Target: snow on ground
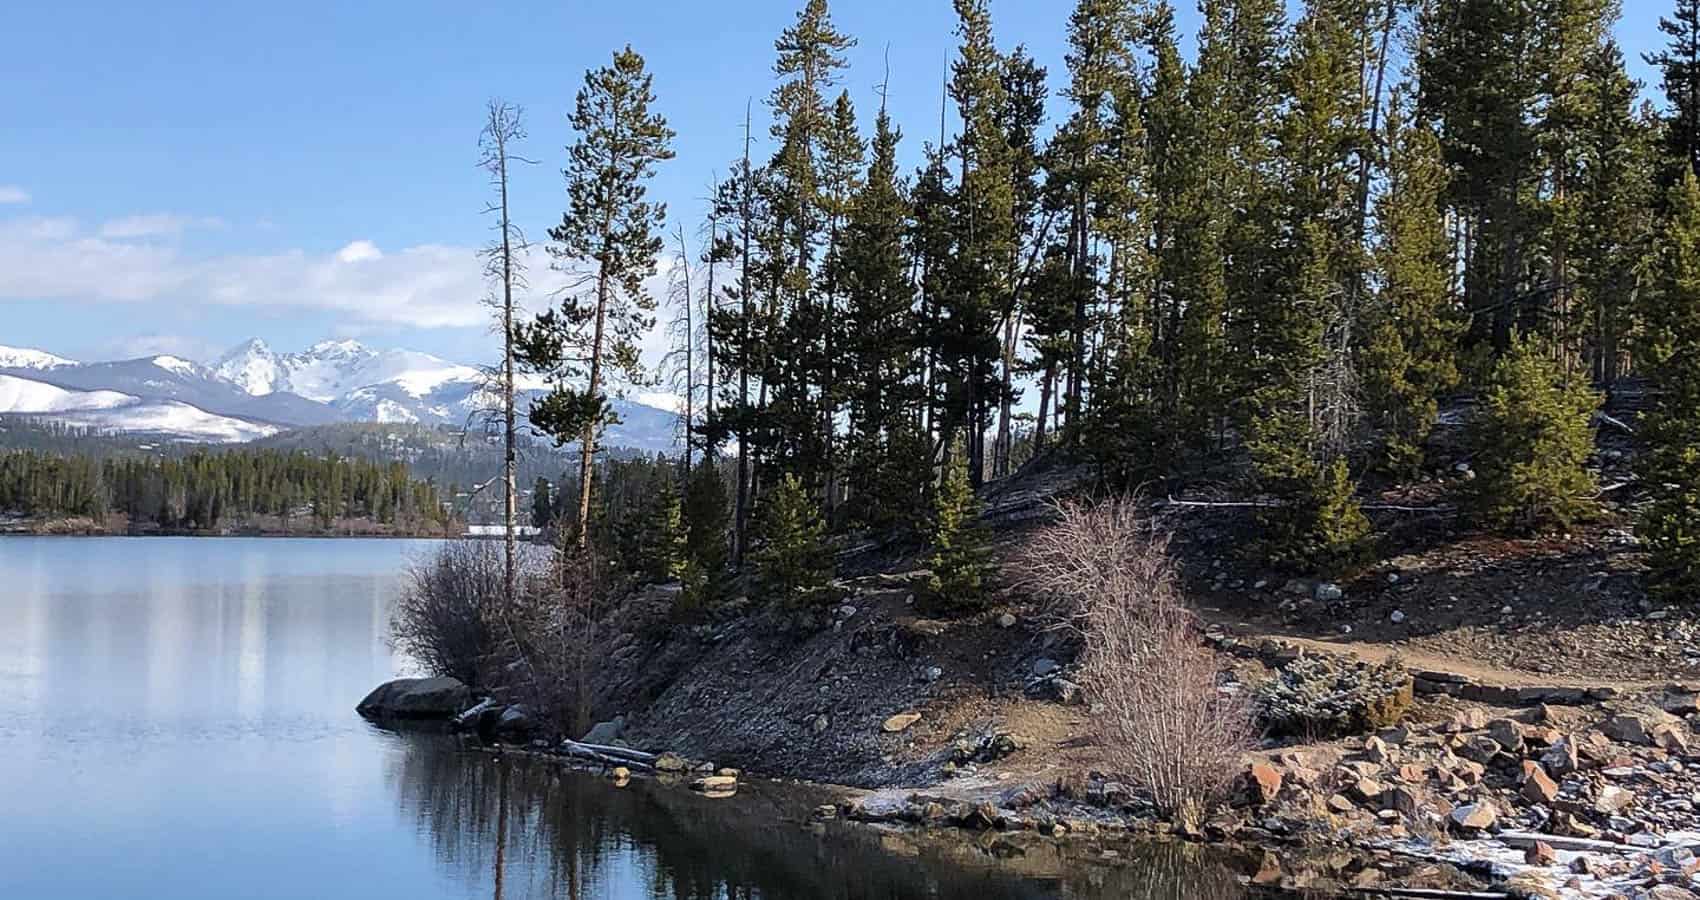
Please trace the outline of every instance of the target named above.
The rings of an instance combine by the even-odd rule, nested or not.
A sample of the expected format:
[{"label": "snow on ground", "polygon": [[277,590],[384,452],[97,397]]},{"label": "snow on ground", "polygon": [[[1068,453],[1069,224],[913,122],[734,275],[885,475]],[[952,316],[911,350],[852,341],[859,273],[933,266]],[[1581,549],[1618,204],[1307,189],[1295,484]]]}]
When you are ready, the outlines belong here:
[{"label": "snow on ground", "polygon": [[191,376],[197,376],[200,367],[190,361],[172,355],[160,355],[152,358],[152,362],[160,368],[178,375]]},{"label": "snow on ground", "polygon": [[174,401],[155,401],[102,410],[78,410],[55,416],[56,420],[75,426],[104,431],[158,433],[191,440],[230,443],[248,441],[270,436],[281,431],[278,427],[214,414],[185,403]]},{"label": "snow on ground", "polygon": [[83,410],[101,410],[137,403],[139,398],[114,391],[82,391],[70,390],[41,382],[9,375],[0,375],[0,413],[53,413]]}]

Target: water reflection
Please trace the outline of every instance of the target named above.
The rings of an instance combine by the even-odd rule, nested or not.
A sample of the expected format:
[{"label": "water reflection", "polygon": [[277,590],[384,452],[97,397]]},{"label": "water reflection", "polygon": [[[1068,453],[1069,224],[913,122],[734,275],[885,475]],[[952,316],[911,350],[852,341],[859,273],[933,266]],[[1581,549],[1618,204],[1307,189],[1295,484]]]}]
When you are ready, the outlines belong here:
[{"label": "water reflection", "polygon": [[493,756],[463,749],[450,737],[418,737],[393,757],[389,778],[403,811],[428,835],[438,860],[461,884],[487,886],[490,896],[558,900],[613,897],[727,900],[742,898],[861,900],[906,897],[1032,900],[1039,898],[1189,898],[1223,900],[1245,896],[1233,872],[1206,851],[1179,844],[1120,848],[1116,859],[1096,858],[1095,851],[1068,851],[1029,834],[931,835],[884,831],[848,823],[810,823],[807,813],[826,795],[801,787],[749,783],[731,800],[710,800],[676,787],[637,780],[624,789],[534,758]]}]

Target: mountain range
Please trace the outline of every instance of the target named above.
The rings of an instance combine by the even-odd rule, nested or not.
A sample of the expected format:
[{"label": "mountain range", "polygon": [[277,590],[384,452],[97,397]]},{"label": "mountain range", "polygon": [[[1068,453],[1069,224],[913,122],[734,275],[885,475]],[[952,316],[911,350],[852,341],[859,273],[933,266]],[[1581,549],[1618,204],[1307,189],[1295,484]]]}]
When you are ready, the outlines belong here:
[{"label": "mountain range", "polygon": [[[24,416],[102,432],[147,434],[194,442],[238,442],[268,437],[287,430],[346,422],[470,426],[493,405],[483,370],[412,350],[371,348],[350,340],[319,342],[299,352],[277,352],[256,337],[205,365],[169,354],[115,361],[80,363],[38,350],[0,346],[0,416]],[[623,398],[613,403],[621,422],[609,428],[605,444],[652,453],[674,450],[676,423],[672,412]],[[543,389],[535,378],[523,381],[518,403],[521,413]]]}]

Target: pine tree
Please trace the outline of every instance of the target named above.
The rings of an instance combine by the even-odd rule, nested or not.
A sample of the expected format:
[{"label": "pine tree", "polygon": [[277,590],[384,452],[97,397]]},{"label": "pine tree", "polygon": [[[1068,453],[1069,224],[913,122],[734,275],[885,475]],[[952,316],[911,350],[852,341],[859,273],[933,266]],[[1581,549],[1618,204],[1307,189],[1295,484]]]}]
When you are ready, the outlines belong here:
[{"label": "pine tree", "polygon": [[946,468],[935,501],[928,533],[930,578],[929,590],[938,601],[967,606],[983,599],[991,567],[986,537],[978,521],[980,505],[969,479],[962,452],[957,452]]},{"label": "pine tree", "polygon": [[1386,183],[1376,208],[1381,240],[1373,255],[1381,286],[1367,318],[1366,333],[1359,355],[1367,423],[1380,432],[1383,464],[1390,472],[1405,476],[1415,475],[1423,460],[1423,446],[1438,412],[1438,397],[1457,383],[1456,355],[1461,323],[1452,305],[1450,263],[1443,197],[1448,182],[1437,140],[1429,127],[1408,120],[1397,98],[1390,107],[1384,143],[1389,149]]},{"label": "pine tree", "polygon": [[849,211],[843,254],[843,280],[847,303],[845,336],[848,366],[844,382],[849,394],[850,457],[847,476],[851,517],[869,527],[888,527],[912,518],[925,476],[926,453],[908,459],[902,439],[918,417],[921,396],[919,350],[915,335],[920,324],[913,310],[913,291],[904,241],[911,211],[898,178],[896,154],[900,136],[883,107],[877,119],[872,162]]},{"label": "pine tree", "polygon": [[762,510],[759,546],[751,553],[757,582],[774,598],[792,602],[804,602],[820,595],[833,576],[833,559],[824,542],[825,528],[816,505],[801,481],[787,472],[765,500]]},{"label": "pine tree", "polygon": [[1491,529],[1519,532],[1566,528],[1591,514],[1595,507],[1596,485],[1593,475],[1583,466],[1594,450],[1591,419],[1600,397],[1578,379],[1568,381],[1549,349],[1536,340],[1514,335],[1510,350],[1497,362],[1481,395],[1479,409],[1472,425],[1476,476],[1471,497],[1478,520]]},{"label": "pine tree", "polygon": [[991,410],[1001,403],[996,365],[1001,356],[997,313],[1006,306],[1010,291],[1008,261],[1016,251],[1013,156],[1000,121],[1008,102],[1002,77],[1003,58],[995,47],[987,0],[954,0],[958,21],[959,50],[951,68],[950,95],[956,103],[964,127],[956,146],[961,171],[953,214],[957,238],[950,292],[946,296],[939,323],[941,364],[950,379],[943,403],[942,440],[947,444],[961,435],[973,484],[984,481],[984,442]]},{"label": "pine tree", "polygon": [[665,207],[646,200],[646,184],[658,163],[674,156],[669,146],[674,135],[661,116],[652,112],[652,80],[641,57],[629,47],[614,54],[612,65],[587,72],[570,121],[577,134],[565,173],[570,206],[559,225],[550,230],[551,252],[560,267],[585,273],[594,288],[586,294],[569,294],[559,309],[546,311],[520,329],[516,349],[525,366],[550,378],[550,392],[533,403],[529,416],[533,425],[562,444],[575,439],[580,442],[580,490],[577,518],[578,542],[587,541],[593,480],[591,474],[599,433],[614,417],[606,396],[609,384],[621,375],[634,382],[643,380],[637,340],[652,327],[655,304],[643,282],[656,271]]},{"label": "pine tree", "polygon": [[705,579],[711,583],[720,578],[726,569],[728,558],[728,533],[731,509],[727,490],[719,469],[712,459],[705,459],[696,466],[687,485],[684,500],[684,515],[686,531],[685,556],[702,571]]},{"label": "pine tree", "polygon": [[540,477],[535,482],[533,493],[532,524],[539,529],[547,529],[554,523],[554,503],[551,493],[551,485],[547,479]]},{"label": "pine tree", "polygon": [[1700,183],[1692,170],[1683,171],[1681,182],[1671,193],[1653,289],[1642,309],[1644,326],[1639,359],[1648,376],[1656,404],[1643,416],[1641,432],[1647,448],[1637,462],[1651,501],[1637,526],[1650,551],[1649,567],[1654,589],[1662,596],[1689,601],[1700,587]]},{"label": "pine tree", "polygon": [[1659,28],[1669,39],[1666,49],[1644,55],[1647,63],[1658,68],[1668,109],[1666,123],[1666,147],[1672,157],[1685,163],[1691,171],[1700,174],[1700,0],[1676,0],[1672,16],[1659,18]]},{"label": "pine tree", "polygon": [[635,562],[639,563],[644,574],[655,583],[680,580],[690,559],[688,552],[687,531],[679,492],[674,485],[674,475],[669,465],[658,465],[652,480],[651,492],[639,523],[641,538]]}]

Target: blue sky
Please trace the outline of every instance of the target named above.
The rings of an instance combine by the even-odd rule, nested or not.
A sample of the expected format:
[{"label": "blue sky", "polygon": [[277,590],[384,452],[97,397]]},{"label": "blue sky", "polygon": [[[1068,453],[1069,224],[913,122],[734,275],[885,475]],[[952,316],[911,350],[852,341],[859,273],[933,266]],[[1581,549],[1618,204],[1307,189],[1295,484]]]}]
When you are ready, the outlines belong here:
[{"label": "blue sky", "polygon": [[[765,138],[773,38],[793,17],[801,0],[564,0],[527,4],[348,2],[60,2],[13,4],[5,14],[6,50],[0,57],[0,272],[0,345],[34,346],[85,359],[168,351],[201,359],[255,334],[286,350],[332,336],[417,348],[471,363],[490,357],[474,249],[486,239],[485,181],[474,165],[484,103],[494,95],[525,106],[531,136],[523,149],[541,163],[516,176],[515,214],[537,240],[564,208],[558,172],[569,135],[564,118],[584,73],[628,41],[650,61],[661,110],[678,132],[678,158],[664,167],[651,190],[693,229],[710,179],[738,152],[745,100],[754,98],[757,134]],[[892,107],[911,159],[936,135],[941,73],[954,42],[950,0],[836,0],[835,21],[860,41],[843,82],[869,125],[889,53]],[[993,0],[999,44],[1026,43],[1060,85],[1066,0]],[[1652,81],[1639,53],[1660,43],[1655,24],[1664,0],[1628,0],[1619,33],[1637,77]],[[1180,25],[1189,35],[1197,17],[1183,0]]]}]

